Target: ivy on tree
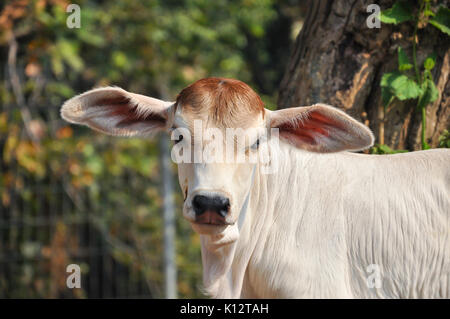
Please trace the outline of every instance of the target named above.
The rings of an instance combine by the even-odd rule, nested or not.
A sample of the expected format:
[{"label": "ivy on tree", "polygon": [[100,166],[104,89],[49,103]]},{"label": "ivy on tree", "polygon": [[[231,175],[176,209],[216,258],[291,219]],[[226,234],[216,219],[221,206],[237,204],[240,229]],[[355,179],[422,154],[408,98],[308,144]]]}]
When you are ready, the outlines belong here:
[{"label": "ivy on tree", "polygon": [[416,56],[417,34],[419,22],[425,25],[429,24],[435,27],[445,34],[450,35],[450,10],[444,6],[440,6],[435,14],[430,5],[431,0],[421,0],[419,3],[419,8],[414,15],[413,8],[407,1],[398,1],[390,8],[380,13],[380,19],[383,23],[396,25],[410,21],[414,21],[412,62],[403,48],[399,47],[397,52],[398,56],[398,70],[383,74],[381,81],[382,101],[385,111],[395,98],[402,101],[412,99],[417,99],[417,107],[421,110],[422,118],[422,135],[421,137],[422,149],[428,149],[430,148],[425,139],[426,121],[426,107],[438,98],[439,92],[433,80],[431,72],[435,65],[436,61],[436,54],[432,53],[426,58],[420,71]]}]

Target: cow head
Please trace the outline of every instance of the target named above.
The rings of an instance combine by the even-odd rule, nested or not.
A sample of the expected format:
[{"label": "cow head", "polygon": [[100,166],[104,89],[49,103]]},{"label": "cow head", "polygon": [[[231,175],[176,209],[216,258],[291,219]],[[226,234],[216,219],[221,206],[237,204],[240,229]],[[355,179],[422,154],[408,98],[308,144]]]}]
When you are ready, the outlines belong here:
[{"label": "cow head", "polygon": [[298,148],[313,152],[336,152],[346,150],[360,150],[370,146],[373,142],[373,136],[369,129],[344,113],[332,107],[320,104],[307,107],[300,107],[274,111],[265,109],[259,96],[246,84],[238,80],[219,78],[208,78],[197,81],[181,91],[175,102],[166,102],[113,87],[94,89],[68,100],[62,107],[61,114],[64,119],[72,123],[83,124],[107,134],[123,136],[146,136],[161,131],[168,131],[175,143],[172,154],[182,155],[183,160],[178,163],[179,182],[185,199],[183,210],[184,217],[191,222],[194,230],[201,234],[225,236],[236,228],[239,217],[245,209],[258,161],[245,160],[256,153],[272,138],[268,129],[276,129],[281,140]]}]

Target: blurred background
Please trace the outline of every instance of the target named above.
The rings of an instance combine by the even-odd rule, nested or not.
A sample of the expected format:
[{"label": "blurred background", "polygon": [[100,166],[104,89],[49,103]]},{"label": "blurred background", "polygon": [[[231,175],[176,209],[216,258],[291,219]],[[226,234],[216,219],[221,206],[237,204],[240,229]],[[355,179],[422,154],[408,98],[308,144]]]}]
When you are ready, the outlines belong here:
[{"label": "blurred background", "polygon": [[[199,238],[181,216],[182,199],[174,165],[167,165],[167,145],[156,139],[115,138],[99,134],[83,127],[71,127],[59,117],[59,109],[64,101],[93,87],[113,85],[138,93],[173,101],[183,87],[203,77],[216,76],[237,78],[251,85],[260,95],[268,108],[302,105],[306,103],[325,102],[342,108],[371,127],[377,135],[378,145],[370,151],[381,154],[425,148],[420,141],[421,119],[413,101],[406,101],[391,88],[395,101],[383,108],[381,81],[384,72],[397,67],[398,32],[412,33],[413,25],[403,27],[391,24],[377,31],[371,43],[365,43],[366,36],[358,37],[356,32],[365,26],[367,1],[350,2],[283,0],[180,0],[74,1],[81,9],[81,28],[68,28],[67,20],[71,13],[65,11],[71,0],[6,0],[0,4],[0,298],[201,298],[201,262]],[[426,137],[430,147],[449,147],[448,132],[448,37],[433,29],[427,48],[417,59],[421,65],[436,46],[433,71],[439,98],[430,102],[436,104],[436,111],[430,106],[430,132]],[[66,267],[69,263],[81,266],[81,289],[68,289]],[[171,232],[165,232],[165,225],[173,221],[163,216],[172,213],[176,233],[174,247],[170,247]],[[340,28],[349,34],[335,39],[326,37]],[[332,41],[335,45],[335,63],[328,58]],[[381,1],[383,9],[392,7],[395,1]],[[307,86],[297,82],[302,79],[312,79]],[[407,53],[411,54],[411,45],[403,44]],[[167,280],[172,280],[176,286],[167,288]],[[327,92],[316,90],[318,86],[328,88]],[[305,23],[308,29],[297,36]],[[323,71],[329,75],[316,77]],[[167,278],[168,266],[172,271]],[[378,111],[381,104],[381,121]]]}]

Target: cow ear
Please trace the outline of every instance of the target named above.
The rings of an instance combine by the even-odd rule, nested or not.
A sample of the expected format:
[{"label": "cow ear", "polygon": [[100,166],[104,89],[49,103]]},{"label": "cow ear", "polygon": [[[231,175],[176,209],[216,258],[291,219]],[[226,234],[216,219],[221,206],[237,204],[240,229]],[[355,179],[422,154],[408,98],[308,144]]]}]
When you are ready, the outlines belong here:
[{"label": "cow ear", "polygon": [[61,116],[68,122],[85,125],[93,129],[110,135],[127,136],[139,136],[150,135],[166,128],[171,108],[174,103],[162,101],[157,99],[138,94],[130,93],[118,87],[107,87],[91,90],[72,98],[64,103],[61,109]]},{"label": "cow ear", "polygon": [[278,128],[280,138],[297,147],[305,150],[322,153],[344,151],[357,151],[365,149],[373,145],[374,137],[369,128],[336,108],[322,104],[316,104],[312,106],[291,108],[270,112],[269,115],[270,126],[273,128]]}]

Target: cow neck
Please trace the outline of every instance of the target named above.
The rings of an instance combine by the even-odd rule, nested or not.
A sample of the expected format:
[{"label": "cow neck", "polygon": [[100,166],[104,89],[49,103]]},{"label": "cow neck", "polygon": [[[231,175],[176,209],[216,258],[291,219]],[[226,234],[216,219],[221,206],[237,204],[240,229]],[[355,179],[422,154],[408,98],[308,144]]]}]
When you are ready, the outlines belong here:
[{"label": "cow neck", "polygon": [[215,298],[239,298],[241,294],[243,280],[246,266],[251,255],[251,250],[245,254],[239,254],[241,258],[236,258],[236,253],[240,242],[245,220],[251,208],[251,201],[255,195],[255,184],[255,172],[259,171],[257,165],[254,165],[252,173],[252,184],[246,196],[240,212],[238,222],[229,229],[227,236],[218,236],[200,235],[202,256],[203,272],[204,289],[207,294]]}]

